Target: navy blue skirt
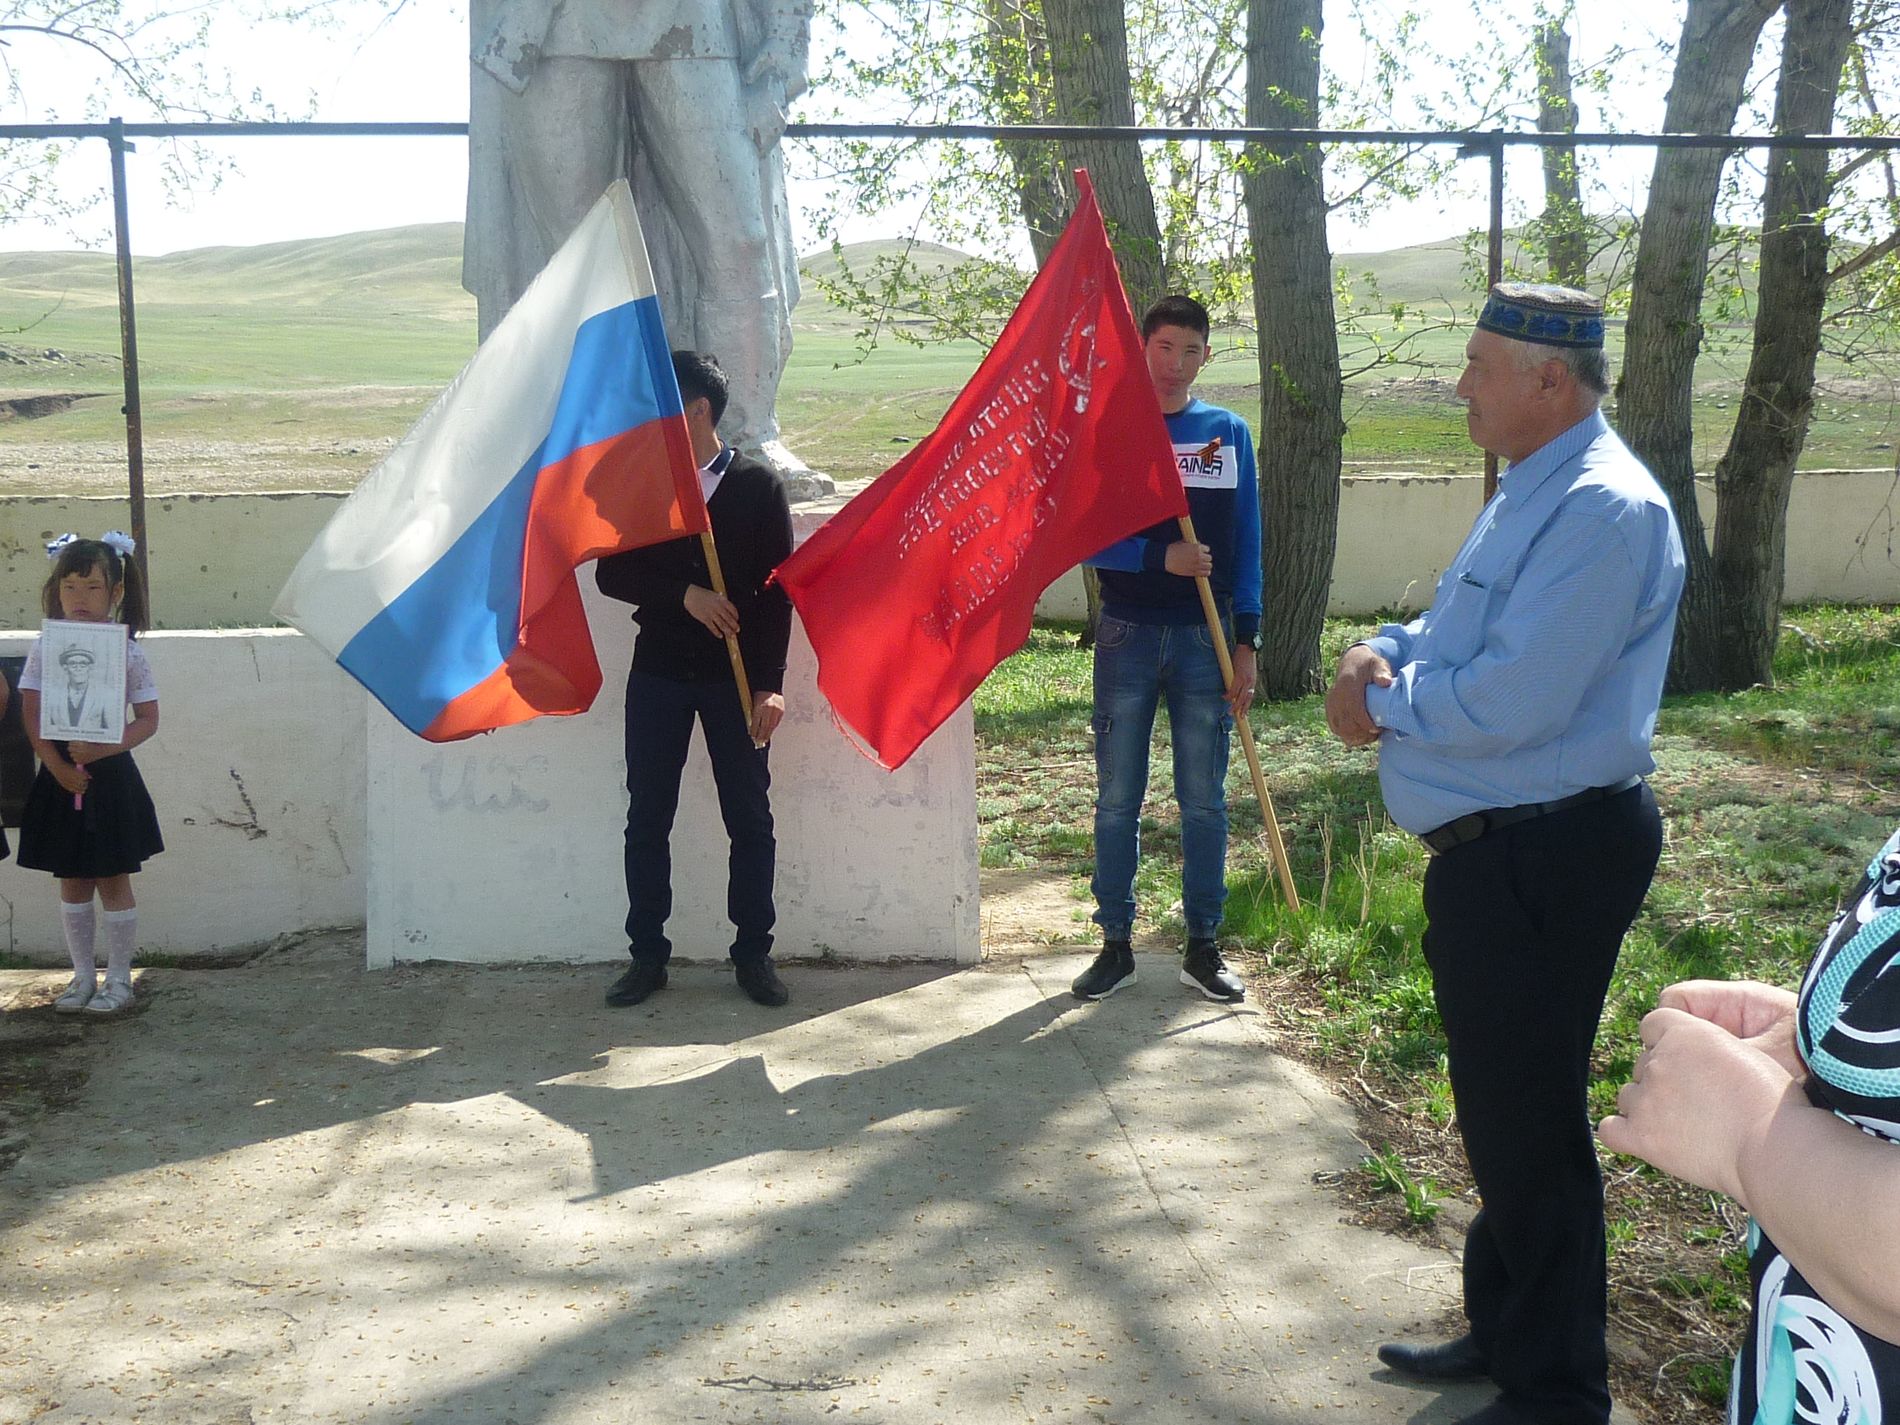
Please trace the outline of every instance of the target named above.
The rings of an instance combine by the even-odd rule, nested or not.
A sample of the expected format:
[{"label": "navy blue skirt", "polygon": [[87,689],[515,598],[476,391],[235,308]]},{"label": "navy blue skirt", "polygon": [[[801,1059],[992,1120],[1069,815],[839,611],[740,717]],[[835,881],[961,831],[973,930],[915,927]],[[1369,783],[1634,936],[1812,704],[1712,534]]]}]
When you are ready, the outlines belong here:
[{"label": "navy blue skirt", "polygon": [[16,864],[22,868],[47,871],[61,878],[103,878],[138,872],[143,862],[164,849],[155,807],[130,753],[121,753],[89,765],[91,781],[78,809],[72,794],[61,787],[44,765],[39,768],[23,811]]}]

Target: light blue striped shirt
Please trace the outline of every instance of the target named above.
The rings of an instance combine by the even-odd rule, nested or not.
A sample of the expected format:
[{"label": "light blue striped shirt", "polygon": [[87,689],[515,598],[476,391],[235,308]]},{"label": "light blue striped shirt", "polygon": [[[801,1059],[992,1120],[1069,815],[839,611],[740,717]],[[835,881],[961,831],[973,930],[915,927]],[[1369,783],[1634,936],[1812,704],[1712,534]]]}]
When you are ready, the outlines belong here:
[{"label": "light blue striped shirt", "polygon": [[1665,493],[1597,411],[1503,473],[1497,491],[1438,583],[1431,609],[1410,623],[1387,625],[1365,642],[1393,665],[1393,685],[1367,688],[1367,710],[1380,728],[1380,780],[1388,811],[1399,825],[1418,834],[1477,810],[1551,800],[1654,770],[1649,750],[1686,569],[1677,524]]}]

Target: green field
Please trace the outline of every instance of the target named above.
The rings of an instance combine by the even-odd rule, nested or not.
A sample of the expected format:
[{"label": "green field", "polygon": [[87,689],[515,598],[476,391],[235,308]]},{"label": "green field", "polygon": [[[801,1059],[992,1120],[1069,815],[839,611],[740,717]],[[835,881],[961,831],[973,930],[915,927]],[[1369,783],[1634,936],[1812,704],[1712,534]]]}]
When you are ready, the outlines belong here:
[{"label": "green field", "polygon": [[[201,249],[135,263],[148,478],[153,491],[348,488],[365,474],[469,358],[475,343],[474,303],[459,287],[461,225],[443,224],[255,247]],[[117,491],[124,483],[116,280],[110,257],[95,253],[0,253],[0,399],[43,394],[76,399],[34,419],[0,417],[0,492]],[[1468,264],[1462,243],[1447,241],[1387,253],[1342,257],[1338,263],[1368,315],[1344,341],[1347,369],[1365,366],[1347,385],[1347,469],[1470,471],[1479,466],[1452,394],[1469,314]],[[796,314],[796,348],[781,391],[780,417],[789,441],[815,465],[847,480],[878,474],[933,425],[982,355],[971,341],[918,347],[886,338],[867,356],[860,351],[857,320],[808,291]],[[1894,380],[1882,370],[1830,361],[1803,463],[1812,468],[1890,466],[1900,422]],[[1746,331],[1718,329],[1704,360],[1697,411],[1698,461],[1710,467],[1723,448],[1746,355]],[[1202,382],[1209,398],[1257,413],[1257,373],[1244,331],[1218,333],[1219,354]],[[861,244],[846,253],[860,262],[893,245]],[[826,252],[809,261],[815,272],[835,265]],[[948,249],[932,249],[926,263],[954,260]],[[1400,321],[1383,310],[1396,301],[1407,307]]]}]

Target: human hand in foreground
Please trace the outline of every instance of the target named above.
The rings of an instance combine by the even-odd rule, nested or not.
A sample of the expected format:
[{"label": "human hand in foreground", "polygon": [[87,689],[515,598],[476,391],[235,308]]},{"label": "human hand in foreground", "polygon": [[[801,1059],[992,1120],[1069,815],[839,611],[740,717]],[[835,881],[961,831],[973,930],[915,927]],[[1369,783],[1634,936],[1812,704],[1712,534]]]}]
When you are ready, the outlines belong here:
[{"label": "human hand in foreground", "polygon": [[749,730],[755,746],[764,746],[770,739],[783,718],[785,707],[784,697],[779,693],[762,693],[754,696],[752,718]]},{"label": "human hand in foreground", "polygon": [[1800,1077],[1806,1072],[1795,1045],[1797,997],[1792,991],[1754,981],[1693,980],[1670,985],[1659,994],[1658,1007],[1678,1010],[1713,1024],[1776,1060],[1791,1076]]},{"label": "human hand in foreground", "polygon": [[1257,656],[1251,644],[1241,644],[1233,650],[1232,662],[1234,677],[1226,699],[1233,717],[1237,720],[1244,719],[1254,698],[1257,681]]},{"label": "human hand in foreground", "polygon": [[122,744],[108,744],[78,741],[68,743],[68,758],[76,766],[83,767],[125,750]]},{"label": "human hand in foreground", "polygon": [[1164,559],[1164,565],[1168,573],[1182,577],[1204,577],[1212,574],[1213,568],[1210,548],[1205,544],[1180,540],[1168,545]]},{"label": "human hand in foreground", "polygon": [[1633,1155],[1676,1177],[1725,1194],[1746,1205],[1739,1167],[1752,1139],[1766,1132],[1784,1098],[1801,1093],[1792,1074],[1778,1060],[1717,1024],[1675,1008],[1658,1008],[1644,1018],[1640,1031],[1645,1046],[1618,1097],[1618,1112],[1599,1123],[1600,1137],[1612,1151]]},{"label": "human hand in foreground", "polygon": [[82,767],[69,762],[55,762],[49,761],[46,765],[56,781],[64,790],[76,796],[83,795],[89,786],[90,774]]},{"label": "human hand in foreground", "polygon": [[735,606],[723,595],[703,586],[688,585],[683,601],[686,612],[704,626],[716,637],[722,639],[736,635],[739,630],[739,620]]},{"label": "human hand in foreground", "polygon": [[1325,696],[1324,709],[1327,726],[1348,747],[1361,747],[1376,744],[1381,732],[1366,706],[1366,689],[1369,685],[1388,686],[1393,682],[1392,668],[1383,656],[1366,644],[1354,644],[1342,656],[1336,678]]}]

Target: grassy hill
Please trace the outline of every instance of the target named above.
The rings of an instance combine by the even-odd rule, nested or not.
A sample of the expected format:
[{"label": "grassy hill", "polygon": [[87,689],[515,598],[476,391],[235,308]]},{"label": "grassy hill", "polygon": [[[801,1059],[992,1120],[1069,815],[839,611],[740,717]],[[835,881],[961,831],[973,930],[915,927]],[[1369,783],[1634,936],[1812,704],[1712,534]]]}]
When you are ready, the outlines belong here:
[{"label": "grassy hill", "polygon": [[[473,301],[460,287],[462,224],[444,223],[248,247],[213,247],[135,260],[134,279],[140,310],[279,308],[428,315],[448,322],[472,320]],[[116,308],[116,270],[110,253],[0,253],[0,326],[11,327],[38,308],[72,312],[102,306]],[[1355,254],[1339,260],[1340,271],[1356,276],[1369,273],[1386,295],[1408,300],[1466,295],[1460,242],[1451,240],[1387,253]],[[846,245],[842,256],[854,269],[865,270],[879,258],[905,254],[921,273],[932,276],[967,260],[966,253],[940,244],[889,239]],[[812,280],[836,276],[840,259],[827,248],[803,257],[800,269]],[[807,281],[799,316],[818,321],[828,316],[814,282]]]},{"label": "grassy hill", "polygon": [[[931,242],[888,239],[847,244],[842,249],[843,263],[831,249],[822,249],[802,257],[800,264],[801,272],[813,280],[834,277],[846,262],[856,269],[867,268],[880,258],[904,256],[920,274],[936,275],[967,260],[969,255],[958,249]],[[812,295],[808,284],[806,299]]]},{"label": "grassy hill", "polygon": [[[252,247],[205,248],[135,262],[149,479],[154,490],[339,488],[359,480],[464,364],[475,347],[475,303],[460,287],[461,224],[435,224]],[[123,456],[115,263],[104,253],[0,253],[0,397],[94,393],[33,420],[0,418],[0,491],[122,487]],[[1388,252],[1343,256],[1339,271],[1372,313],[1395,301],[1412,310],[1402,330],[1376,314],[1364,326],[1383,343],[1402,339],[1402,365],[1372,365],[1348,387],[1348,464],[1465,470],[1475,463],[1451,392],[1475,295],[1468,244],[1452,239]],[[983,355],[973,342],[916,347],[887,340],[867,358],[857,348],[858,317],[832,308],[809,279],[795,319],[796,347],[781,390],[780,417],[789,439],[816,464],[846,477],[876,474],[931,428]],[[1890,463],[1896,425],[1889,388],[1831,369],[1805,459],[1810,466]],[[1711,463],[1721,450],[1745,353],[1739,332],[1703,360],[1706,397],[1698,406],[1698,458]],[[1250,413],[1258,411],[1257,375],[1244,330],[1216,334],[1220,356],[1202,380],[1207,395]],[[908,253],[926,274],[949,270],[964,254],[919,242]],[[857,268],[905,248],[897,240],[850,245],[842,255]],[[835,273],[839,258],[828,250],[805,259],[809,274]],[[1371,349],[1355,338],[1347,366],[1361,365]]]},{"label": "grassy hill", "polygon": [[[461,223],[418,226],[249,247],[214,247],[134,260],[135,291],[141,306],[206,305],[220,307],[276,306],[386,308],[392,300],[400,307],[459,321],[472,312],[472,301],[460,288]],[[64,298],[68,303],[116,305],[116,266],[110,253],[0,253],[0,290],[10,309],[19,300]]]}]

